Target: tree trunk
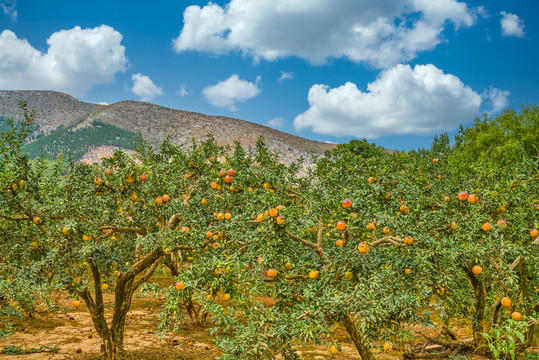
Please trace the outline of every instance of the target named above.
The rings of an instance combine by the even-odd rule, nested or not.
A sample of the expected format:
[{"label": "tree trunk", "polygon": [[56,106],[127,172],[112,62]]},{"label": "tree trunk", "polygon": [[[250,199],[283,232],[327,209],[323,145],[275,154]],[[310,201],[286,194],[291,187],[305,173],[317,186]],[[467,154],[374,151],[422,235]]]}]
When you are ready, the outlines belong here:
[{"label": "tree trunk", "polygon": [[355,323],[350,314],[346,314],[343,320],[345,327],[353,342],[357,349],[359,354],[363,360],[375,360],[375,359],[369,347],[365,344],[363,339],[356,326]]},{"label": "tree trunk", "polygon": [[477,348],[485,342],[485,338],[479,334],[485,332],[483,324],[485,315],[485,290],[484,285],[480,278],[475,275],[472,270],[473,266],[475,265],[475,261],[471,259],[467,267],[463,267],[466,273],[474,291],[474,297],[476,301],[474,314],[474,318],[472,320],[472,326],[474,342],[474,346]]}]

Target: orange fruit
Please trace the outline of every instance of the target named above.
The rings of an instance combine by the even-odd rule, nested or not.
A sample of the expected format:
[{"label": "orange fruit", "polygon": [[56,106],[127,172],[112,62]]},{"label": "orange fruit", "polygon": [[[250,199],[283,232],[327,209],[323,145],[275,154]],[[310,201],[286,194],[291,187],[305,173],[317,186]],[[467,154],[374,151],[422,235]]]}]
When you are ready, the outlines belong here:
[{"label": "orange fruit", "polygon": [[339,349],[334,345],[332,344],[328,349],[331,354],[337,354],[339,353]]},{"label": "orange fruit", "polygon": [[274,269],[270,269],[267,271],[267,275],[272,278],[276,277],[277,275],[277,271]]},{"label": "orange fruit", "polygon": [[392,350],[393,346],[391,343],[386,342],[385,344],[384,342],[383,348],[384,352],[388,352]]},{"label": "orange fruit", "polygon": [[351,280],[352,280],[354,276],[352,272],[348,271],[349,272],[346,272],[344,276],[345,276],[346,279]]},{"label": "orange fruit", "polygon": [[403,242],[407,245],[411,245],[413,242],[413,238],[410,236],[406,236],[403,240]]},{"label": "orange fruit", "polygon": [[63,227],[62,231],[64,235],[68,235],[69,230],[68,229],[67,227]]},{"label": "orange fruit", "polygon": [[217,242],[214,242],[212,245],[213,248],[216,249],[221,245]]},{"label": "orange fruit", "polygon": [[104,291],[105,289],[105,291],[109,289],[109,285],[105,283],[103,284],[101,285],[103,286],[101,286]]},{"label": "orange fruit", "polygon": [[98,177],[97,176],[94,180],[94,183],[99,186],[100,185],[102,184],[102,179]]},{"label": "orange fruit", "polygon": [[404,204],[400,206],[400,212],[404,214],[408,214],[410,212],[410,208]]},{"label": "orange fruit", "polygon": [[291,268],[290,267],[293,265],[289,262],[287,262],[284,264],[284,268],[287,270]]},{"label": "orange fruit", "polygon": [[460,192],[458,195],[458,200],[462,201],[466,201],[468,198],[468,194],[465,190],[464,192]]},{"label": "orange fruit", "polygon": [[163,199],[161,197],[157,197],[155,200],[156,204],[161,205],[159,204],[163,204]]},{"label": "orange fruit", "polygon": [[73,300],[72,305],[75,309],[76,308],[80,307],[81,303],[79,300]]},{"label": "orange fruit", "polygon": [[369,177],[368,180],[368,182],[372,184],[372,183],[376,182],[375,181],[374,177]]},{"label": "orange fruit", "polygon": [[185,284],[182,282],[176,282],[175,284],[175,288],[180,291],[184,290],[185,288]]},{"label": "orange fruit", "polygon": [[472,270],[473,274],[477,275],[481,274],[483,270],[481,266],[476,265],[474,266],[473,266]]},{"label": "orange fruit", "polygon": [[144,182],[145,181],[147,180],[147,175],[141,175],[140,178],[140,180]]},{"label": "orange fruit", "polygon": [[371,222],[367,225],[367,229],[370,230],[375,230],[376,228],[375,224],[372,222]]},{"label": "orange fruit", "polygon": [[162,197],[162,201],[166,203],[167,202],[170,200],[170,196],[166,194],[165,193]]},{"label": "orange fruit", "polygon": [[340,239],[336,241],[336,246],[342,246],[343,244],[343,240],[340,240]]},{"label": "orange fruit", "polygon": [[277,217],[278,215],[278,210],[275,208],[273,208],[269,210],[269,216],[273,217]]},{"label": "orange fruit", "polygon": [[411,271],[411,269],[407,268],[407,270],[406,268],[404,272],[407,276]]},{"label": "orange fruit", "polygon": [[358,250],[362,253],[365,254],[369,251],[369,247],[365,242],[361,242],[358,246]]},{"label": "orange fruit", "polygon": [[224,179],[225,182],[229,184],[232,183],[233,179],[233,177],[229,175],[226,175]]},{"label": "orange fruit", "polygon": [[284,220],[282,216],[278,216],[276,219],[276,223],[279,225],[283,225],[284,224]]},{"label": "orange fruit", "polygon": [[229,301],[231,299],[231,295],[227,293],[226,295],[225,293],[223,297],[225,301]]},{"label": "orange fruit", "polygon": [[212,294],[208,294],[206,297],[206,298],[208,301],[213,299],[213,295]]},{"label": "orange fruit", "polygon": [[383,229],[383,233],[385,234],[389,234],[390,232],[390,228],[388,227],[384,227]]},{"label": "orange fruit", "polygon": [[135,180],[135,178],[131,175],[130,174],[126,180],[127,183],[133,183]]},{"label": "orange fruit", "polygon": [[509,298],[505,297],[504,296],[501,300],[501,302],[502,306],[507,307],[511,306],[512,302]]},{"label": "orange fruit", "polygon": [[486,232],[490,231],[491,229],[491,224],[488,222],[484,223],[482,226],[482,230]]},{"label": "orange fruit", "polygon": [[336,223],[336,227],[337,229],[342,231],[346,229],[346,223],[343,221],[339,221]]},{"label": "orange fruit", "polygon": [[472,204],[474,204],[478,202],[478,196],[474,194],[470,194],[468,197],[468,202]]},{"label": "orange fruit", "polygon": [[83,240],[88,241],[89,241],[93,238],[92,237],[91,235],[84,235],[82,236]]},{"label": "orange fruit", "polygon": [[445,202],[449,202],[450,201],[450,197],[449,196],[445,196],[444,199]]},{"label": "orange fruit", "polygon": [[309,278],[312,279],[317,279],[319,276],[319,271],[315,270],[314,270],[309,273]]},{"label": "orange fruit", "polygon": [[232,168],[228,170],[228,175],[233,176],[236,174],[236,171]]},{"label": "orange fruit", "polygon": [[220,186],[215,182],[212,182],[210,186],[211,186],[212,189],[216,189]]},{"label": "orange fruit", "polygon": [[497,225],[501,227],[503,229],[507,228],[507,225],[505,220],[501,219],[500,218],[497,222]]},{"label": "orange fruit", "polygon": [[539,230],[538,230],[534,228],[535,229],[530,230],[530,235],[532,238],[536,238],[539,234]]},{"label": "orange fruit", "polygon": [[256,221],[260,223],[261,222],[262,222],[264,218],[264,214],[260,213],[262,214],[258,214],[256,218]]},{"label": "orange fruit", "polygon": [[511,314],[511,318],[516,321],[522,320],[521,319],[522,316],[521,313],[517,312],[514,312]]},{"label": "orange fruit", "polygon": [[224,218],[227,220],[230,220],[232,217],[231,213],[228,213],[228,212],[224,214]]},{"label": "orange fruit", "polygon": [[439,160],[436,158],[434,158],[433,161],[433,163],[437,163]]},{"label": "orange fruit", "polygon": [[40,218],[38,217],[34,217],[32,221],[33,221],[33,223],[37,225],[40,221]]},{"label": "orange fruit", "polygon": [[344,208],[348,208],[352,207],[352,201],[349,199],[344,199],[341,203],[342,207]]}]

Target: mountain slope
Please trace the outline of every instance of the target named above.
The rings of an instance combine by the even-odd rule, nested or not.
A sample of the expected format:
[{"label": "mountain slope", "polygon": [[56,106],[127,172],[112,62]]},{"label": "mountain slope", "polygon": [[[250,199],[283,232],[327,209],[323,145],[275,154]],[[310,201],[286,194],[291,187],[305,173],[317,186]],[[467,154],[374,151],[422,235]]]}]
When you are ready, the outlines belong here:
[{"label": "mountain slope", "polygon": [[[75,132],[94,127],[98,124],[106,124],[140,135],[154,145],[160,144],[168,135],[174,144],[188,144],[193,139],[200,141],[211,133],[219,144],[232,144],[238,140],[244,147],[253,148],[259,136],[263,135],[270,150],[280,152],[282,160],[286,162],[295,160],[309,152],[320,153],[335,147],[335,145],[310,140],[282,132],[271,128],[246,121],[222,116],[214,116],[168,108],[144,102],[128,100],[109,105],[101,105],[82,102],[66,94],[50,91],[0,91],[0,115],[7,118],[22,119],[22,112],[17,108],[18,100],[26,100],[30,109],[35,109],[38,115],[36,136],[48,136],[57,130]],[[95,143],[90,145],[98,146],[111,144]]]}]

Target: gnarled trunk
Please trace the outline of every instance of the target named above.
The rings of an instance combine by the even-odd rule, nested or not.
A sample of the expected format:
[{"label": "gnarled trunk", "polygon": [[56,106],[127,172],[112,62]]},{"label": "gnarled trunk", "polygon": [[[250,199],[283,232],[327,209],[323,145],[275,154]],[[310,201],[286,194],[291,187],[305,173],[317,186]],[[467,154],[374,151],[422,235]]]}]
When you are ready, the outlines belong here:
[{"label": "gnarled trunk", "polygon": [[358,351],[359,355],[361,356],[362,360],[375,360],[375,359],[369,347],[364,342],[364,340],[357,328],[353,319],[350,314],[345,314],[343,321],[346,329]]}]

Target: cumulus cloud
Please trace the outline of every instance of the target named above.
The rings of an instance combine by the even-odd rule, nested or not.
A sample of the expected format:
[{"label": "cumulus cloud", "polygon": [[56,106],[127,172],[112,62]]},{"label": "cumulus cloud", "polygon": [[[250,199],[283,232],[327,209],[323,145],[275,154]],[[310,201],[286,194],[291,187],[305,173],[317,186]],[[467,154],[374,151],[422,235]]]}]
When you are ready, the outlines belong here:
[{"label": "cumulus cloud", "polygon": [[507,107],[509,103],[508,99],[510,92],[506,90],[497,89],[497,88],[492,87],[487,91],[483,92],[482,96],[484,100],[486,100],[489,106],[487,112],[492,113],[496,113],[501,110]]},{"label": "cumulus cloud", "polygon": [[500,21],[502,31],[502,35],[507,37],[512,36],[522,38],[526,37],[524,32],[525,26],[524,21],[516,15],[508,12],[503,11],[499,13],[502,15],[502,19]]},{"label": "cumulus cloud", "polygon": [[482,101],[481,96],[465,85],[458,77],[446,73],[431,64],[426,65],[416,65],[413,69],[408,65],[397,65],[392,68],[382,71],[376,80],[367,86],[367,91],[363,92],[354,84],[349,82],[339,87],[331,89],[325,85],[318,84],[311,87],[308,94],[309,109],[295,118],[294,125],[297,130],[310,129],[316,133],[337,136],[351,136],[367,138],[405,134],[427,134],[456,128],[461,123],[471,120],[478,114]]},{"label": "cumulus cloud", "polygon": [[292,72],[289,72],[281,71],[281,75],[278,80],[280,82],[284,81],[285,80],[293,79],[295,76],[296,75]]},{"label": "cumulus cloud", "polygon": [[273,128],[280,129],[284,127],[284,119],[281,117],[277,117],[272,119],[267,123],[268,126]]},{"label": "cumulus cloud", "polygon": [[154,97],[159,96],[164,94],[162,88],[156,86],[153,82],[148,76],[138,73],[131,76],[134,83],[131,89],[132,92],[139,97],[144,101],[151,101]]},{"label": "cumulus cloud", "polygon": [[11,18],[11,19],[14,23],[17,19],[18,13],[16,7],[16,1],[14,0],[9,1],[9,0],[8,1],[4,1],[0,2],[0,7],[2,10],[3,14]]},{"label": "cumulus cloud", "polygon": [[419,52],[432,49],[442,40],[442,32],[447,23],[451,22],[456,29],[474,25],[480,9],[468,7],[466,3],[455,0],[405,0],[401,1],[387,0],[318,0],[314,1],[296,0],[231,0],[228,4],[221,6],[211,2],[202,7],[194,5],[187,7],[183,15],[184,25],[178,37],[173,40],[174,49],[178,52],[187,51],[198,51],[220,54],[238,51],[247,56],[252,56],[255,61],[262,59],[270,61],[285,57],[294,56],[306,59],[316,64],[323,63],[329,58],[346,57],[353,61],[366,63],[382,68],[415,58]]},{"label": "cumulus cloud", "polygon": [[229,78],[214,85],[206,87],[202,92],[203,95],[209,103],[215,106],[227,108],[231,111],[236,111],[238,108],[234,105],[238,102],[244,102],[262,93],[258,85],[261,83],[261,76],[257,77],[254,83],[239,78],[237,74],[232,74]]},{"label": "cumulus cloud", "polygon": [[80,95],[97,84],[112,82],[116,73],[125,71],[128,61],[125,55],[125,47],[121,45],[122,35],[111,27],[104,25],[94,28],[82,29],[77,26],[69,30],[63,30],[53,33],[47,40],[48,48],[47,52],[43,53],[37,50],[25,39],[19,39],[11,30],[4,30],[0,35],[0,89],[16,89],[55,90]]}]

